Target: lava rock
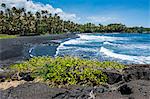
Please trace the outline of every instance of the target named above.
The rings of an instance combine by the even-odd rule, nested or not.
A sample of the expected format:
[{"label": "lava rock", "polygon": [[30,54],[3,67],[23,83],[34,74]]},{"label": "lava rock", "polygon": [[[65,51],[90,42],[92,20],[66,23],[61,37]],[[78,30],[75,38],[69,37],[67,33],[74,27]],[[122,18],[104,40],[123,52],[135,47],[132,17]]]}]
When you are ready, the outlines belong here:
[{"label": "lava rock", "polygon": [[107,83],[112,85],[113,84],[117,83],[121,81],[122,81],[122,75],[118,73],[109,72],[105,72],[105,74],[106,74],[108,78]]},{"label": "lava rock", "polygon": [[[0,99],[52,99],[53,97],[60,96],[59,94],[61,93],[65,93],[66,90],[64,89],[54,88],[50,88],[48,85],[39,83],[27,83],[23,84],[18,86],[19,87],[13,88],[13,87],[6,90],[4,90],[0,92],[1,96]],[[63,97],[60,97],[60,99],[63,99]]]},{"label": "lava rock", "polygon": [[5,82],[7,80],[11,79],[14,74],[14,72],[12,71],[3,71],[5,72],[1,72],[0,75],[0,82]]},{"label": "lava rock", "polygon": [[123,70],[124,72],[124,73],[123,77],[126,82],[134,80],[150,80],[150,66],[148,65],[141,65],[139,66],[132,66]]},{"label": "lava rock", "polygon": [[20,73],[19,75],[21,78],[21,80],[29,81],[33,81],[34,79],[31,75],[30,73]]},{"label": "lava rock", "polygon": [[125,84],[126,85],[121,86],[118,90],[122,95],[128,95],[132,94],[132,90],[129,86]]}]

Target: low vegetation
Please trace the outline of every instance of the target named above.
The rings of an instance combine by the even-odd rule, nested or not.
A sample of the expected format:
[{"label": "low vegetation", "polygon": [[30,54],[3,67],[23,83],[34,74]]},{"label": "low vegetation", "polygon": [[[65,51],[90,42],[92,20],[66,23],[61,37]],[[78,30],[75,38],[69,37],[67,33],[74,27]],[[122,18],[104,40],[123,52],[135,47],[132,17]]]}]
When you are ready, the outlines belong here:
[{"label": "low vegetation", "polygon": [[18,37],[14,35],[10,35],[0,34],[0,39],[6,39],[11,38],[15,38]]},{"label": "low vegetation", "polygon": [[16,71],[18,73],[30,73],[32,77],[33,77],[36,79],[40,79],[40,81],[48,82],[49,84],[53,86],[62,85],[91,85],[93,86],[102,84],[107,82],[107,77],[102,71],[102,69],[109,68],[113,69],[117,69],[119,70],[125,68],[125,66],[121,64],[113,62],[101,62],[89,60],[82,59],[69,57],[58,57],[54,58],[48,57],[35,57],[27,61],[23,62],[25,63],[16,64],[11,66],[11,69]]}]

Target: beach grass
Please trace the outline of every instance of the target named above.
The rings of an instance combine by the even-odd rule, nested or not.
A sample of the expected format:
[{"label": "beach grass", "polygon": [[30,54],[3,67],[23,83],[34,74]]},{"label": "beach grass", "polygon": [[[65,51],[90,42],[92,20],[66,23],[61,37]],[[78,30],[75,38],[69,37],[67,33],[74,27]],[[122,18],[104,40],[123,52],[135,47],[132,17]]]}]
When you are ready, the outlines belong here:
[{"label": "beach grass", "polygon": [[5,39],[16,38],[18,36],[16,35],[10,35],[4,34],[0,34],[0,39]]}]

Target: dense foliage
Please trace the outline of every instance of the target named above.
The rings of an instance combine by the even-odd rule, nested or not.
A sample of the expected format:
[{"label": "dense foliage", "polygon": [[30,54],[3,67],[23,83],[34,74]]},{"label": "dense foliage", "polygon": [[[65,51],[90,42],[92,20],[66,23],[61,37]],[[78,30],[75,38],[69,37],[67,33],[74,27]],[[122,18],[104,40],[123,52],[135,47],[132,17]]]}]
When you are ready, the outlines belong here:
[{"label": "dense foliage", "polygon": [[122,24],[110,24],[106,26],[99,24],[99,26],[96,25],[91,23],[83,24],[79,24],[69,21],[63,21],[57,14],[53,15],[47,11],[44,11],[44,10],[34,13],[33,13],[30,11],[27,12],[24,8],[18,8],[14,7],[10,9],[8,8],[7,8],[6,4],[2,3],[1,6],[4,9],[0,11],[0,34],[13,34],[28,35],[32,35],[47,34],[45,33],[52,34],[70,32],[100,32],[98,33],[105,32],[140,32],[138,33],[146,32],[150,32],[150,28],[136,27],[129,28]]},{"label": "dense foliage", "polygon": [[11,69],[15,69],[17,72],[24,73],[31,73],[31,74],[33,77],[42,79],[42,81],[50,82],[48,83],[51,85],[77,85],[75,84],[84,85],[99,85],[106,82],[107,81],[107,77],[104,73],[103,75],[102,69],[107,68],[117,69],[119,70],[124,68],[125,66],[118,63],[112,62],[101,62],[89,60],[82,59],[69,57],[58,57],[54,58],[48,57],[35,57],[31,59],[30,60],[23,63],[18,64],[14,65],[11,66]]}]

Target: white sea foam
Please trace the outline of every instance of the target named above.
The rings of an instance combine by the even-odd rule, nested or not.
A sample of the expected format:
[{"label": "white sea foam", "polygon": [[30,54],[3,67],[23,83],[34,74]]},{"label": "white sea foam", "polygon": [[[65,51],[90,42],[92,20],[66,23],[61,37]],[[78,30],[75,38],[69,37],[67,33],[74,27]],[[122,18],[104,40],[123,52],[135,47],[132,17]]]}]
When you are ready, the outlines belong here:
[{"label": "white sea foam", "polygon": [[150,49],[150,44],[127,44],[125,45],[124,46],[124,47],[132,49],[137,49],[135,48],[144,49]]},{"label": "white sea foam", "polygon": [[[56,54],[54,55],[55,57],[58,56],[60,49],[64,49],[64,44],[70,43],[73,42],[75,43],[77,41],[73,39],[74,40],[69,40],[62,43],[57,47]],[[69,43],[69,41],[70,41],[70,42]]]},{"label": "white sea foam", "polygon": [[95,40],[103,42],[104,41],[110,41],[123,40],[129,40],[127,38],[123,37],[117,37],[103,36],[96,36],[84,34],[78,34],[79,37],[80,35],[80,39],[87,40]]},{"label": "white sea foam", "polygon": [[77,41],[73,39],[71,40],[70,40],[63,42],[58,46],[56,50],[56,54],[54,55],[55,57],[58,56],[59,53],[61,49],[65,49],[65,45],[64,47],[65,44],[70,44],[71,43],[76,44],[77,42]]},{"label": "white sea foam", "polygon": [[[74,44],[72,45],[78,44],[82,44],[83,42],[83,45],[86,41],[70,40],[65,42],[64,42],[60,44],[56,51],[55,57],[58,56],[59,52],[60,54],[60,51],[70,50],[71,51],[75,51],[73,52],[78,51],[85,51],[96,52],[99,50],[91,48],[90,47],[88,48],[82,48],[70,46],[69,47],[64,45]],[[73,49],[75,50],[72,50]]]},{"label": "white sea foam", "polygon": [[30,48],[29,53],[30,57],[34,57],[34,55],[32,55],[32,51],[34,50],[36,46],[32,46],[34,47]]},{"label": "white sea foam", "polygon": [[106,41],[102,44],[106,45],[117,46],[121,48],[132,49],[137,49],[135,48],[142,49],[150,49],[150,45],[148,44],[118,44]]},{"label": "white sea foam", "polygon": [[60,48],[64,47],[62,42],[57,48],[56,51],[56,55],[55,53],[54,57],[58,56],[60,49]]},{"label": "white sea foam", "polygon": [[64,45],[75,44],[73,45],[78,44],[83,44],[89,41],[81,41],[80,38],[75,38],[77,39],[72,39],[61,43],[57,49],[56,51],[55,58],[57,56],[61,48],[62,49],[64,50],[67,49],[69,48],[64,46]]},{"label": "white sea foam", "polygon": [[100,52],[101,53],[102,53],[108,56],[109,57],[115,58],[123,60],[131,61],[136,63],[145,64],[145,63],[149,64],[150,62],[150,56],[144,57],[146,56],[133,56],[121,54],[114,53],[114,52],[110,50],[103,47],[101,47]]},{"label": "white sea foam", "polygon": [[111,42],[106,41],[102,44],[107,45],[117,45],[112,43]]}]

